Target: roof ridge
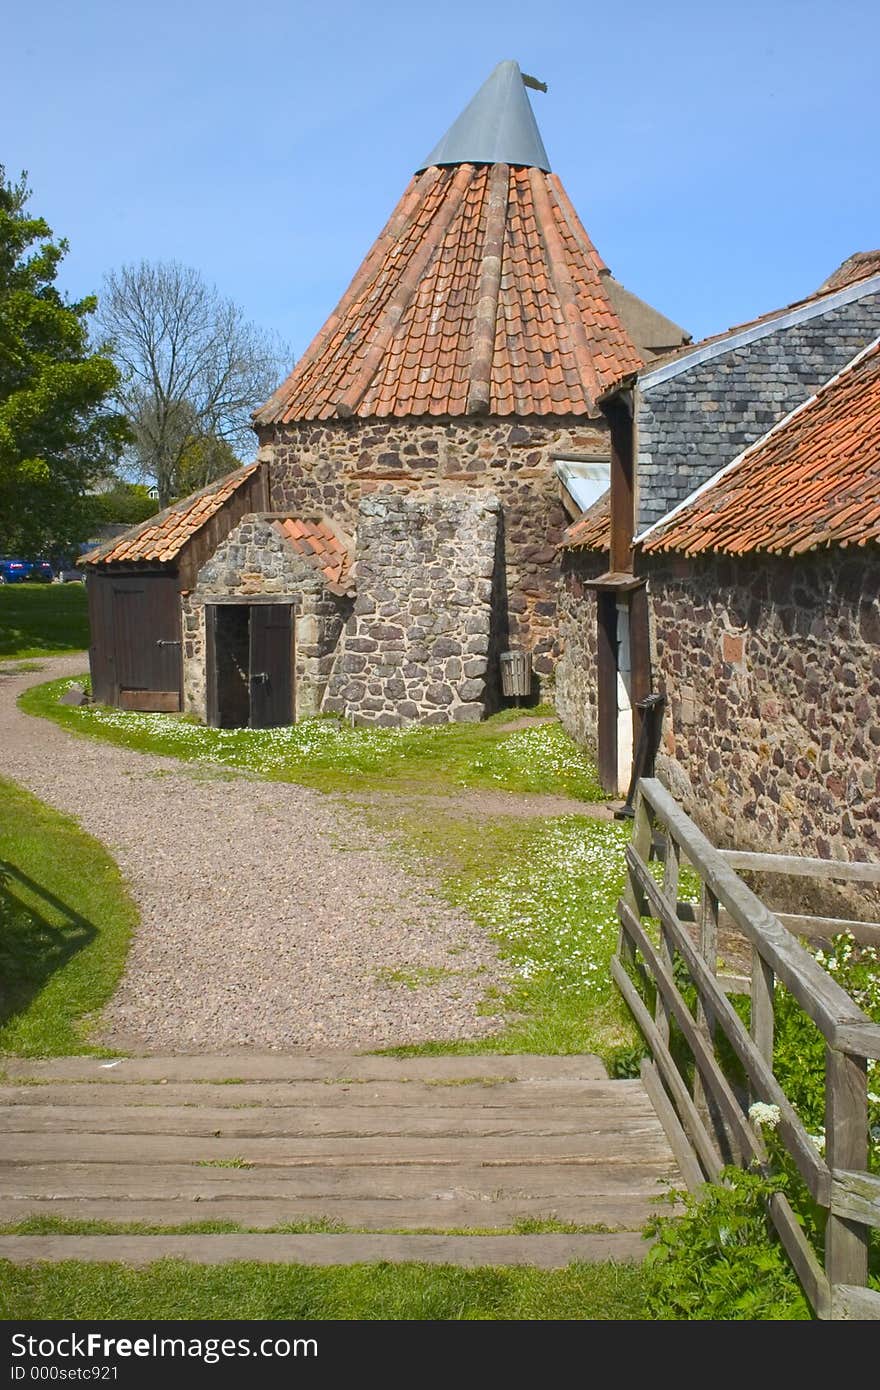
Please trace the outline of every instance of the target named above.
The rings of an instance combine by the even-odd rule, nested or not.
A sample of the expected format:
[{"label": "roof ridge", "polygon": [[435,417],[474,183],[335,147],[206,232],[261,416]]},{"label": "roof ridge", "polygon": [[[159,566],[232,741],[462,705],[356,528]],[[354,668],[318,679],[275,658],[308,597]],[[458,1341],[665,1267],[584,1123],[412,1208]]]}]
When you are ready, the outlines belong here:
[{"label": "roof ridge", "polygon": [[472,328],[471,365],[471,380],[466,409],[468,414],[488,414],[491,402],[491,381],[495,347],[499,301],[510,190],[510,167],[505,163],[493,165],[489,175],[486,220],[481,268]]}]

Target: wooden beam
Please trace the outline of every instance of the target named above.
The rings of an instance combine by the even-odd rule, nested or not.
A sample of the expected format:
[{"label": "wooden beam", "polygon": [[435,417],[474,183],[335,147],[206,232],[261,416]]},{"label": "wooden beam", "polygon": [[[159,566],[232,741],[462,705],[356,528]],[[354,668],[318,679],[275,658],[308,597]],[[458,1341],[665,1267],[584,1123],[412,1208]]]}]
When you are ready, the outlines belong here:
[{"label": "wooden beam", "polygon": [[779,920],[733,871],[722,852],[716,849],[689,818],[657,779],[647,778],[641,781],[641,790],[659,820],[680,843],[688,861],[699,875],[712,889],[736,926],[751,943],[760,945],[763,958],[828,1040],[838,1047],[850,1046],[843,1029],[858,1026],[860,1039],[864,1029],[873,1029],[880,1039],[880,1031],[783,926]]},{"label": "wooden beam", "polygon": [[634,438],[633,405],[631,392],[617,395],[602,403],[602,409],[610,427],[611,449],[611,542],[609,567],[612,572],[632,572],[632,544],[635,521]]},{"label": "wooden beam", "polygon": [[833,1169],[832,1174],[831,1209],[836,1215],[880,1229],[880,1178],[870,1173]]},{"label": "wooden beam", "polygon": [[731,867],[742,871],[761,872],[790,876],[847,881],[880,885],[880,863],[876,864],[852,861],[842,861],[735,850],[722,850],[717,851]]},{"label": "wooden beam", "polygon": [[[826,1049],[826,1094],[825,1115],[826,1155],[829,1168],[857,1171],[867,1169],[868,1153],[867,1071],[865,1058],[844,1055],[829,1045]],[[832,1209],[827,1221],[825,1236],[825,1267],[830,1283],[866,1285],[868,1269],[868,1228],[859,1221],[839,1215]]]},{"label": "wooden beam", "polygon": [[802,1122],[779,1084],[770,1066],[747,1033],[738,1015],[708,968],[685,930],[666,902],[646,866],[637,862],[637,857],[629,846],[626,852],[627,863],[636,875],[645,893],[651,913],[664,923],[684,960],[703,1002],[721,1027],[761,1099],[778,1107],[780,1112],[780,1132],[803,1178],[815,1200],[826,1206],[830,1199],[830,1172],[819,1156]]},{"label": "wooden beam", "polygon": [[807,1298],[820,1320],[828,1320],[832,1313],[832,1295],[831,1286],[787,1198],[781,1193],[774,1193],[767,1204],[768,1211],[782,1243],[794,1267]]},{"label": "wooden beam", "polygon": [[831,1315],[833,1320],[880,1320],[880,1294],[867,1288],[842,1284],[832,1286],[832,1311]]},{"label": "wooden beam", "polygon": [[671,1147],[680,1171],[690,1192],[697,1191],[705,1184],[706,1180],[684,1128],[664,1087],[656,1067],[649,1059],[643,1059],[640,1069],[641,1078]]},{"label": "wooden beam", "polygon": [[648,1010],[618,958],[611,958],[611,973],[651,1051],[663,1078],[671,1093],[684,1127],[709,1179],[715,1181],[720,1175],[723,1164],[714,1142],[697,1111],[673,1058],[656,1028]]},{"label": "wooden beam", "polygon": [[747,1122],[736,1097],[713,1052],[691,1014],[662,958],[640,923],[625,903],[619,901],[618,913],[623,924],[645,958],[654,979],[693,1054],[706,1088],[710,1090],[724,1121],[733,1137],[744,1162],[755,1161],[762,1164],[767,1160],[763,1143]]}]

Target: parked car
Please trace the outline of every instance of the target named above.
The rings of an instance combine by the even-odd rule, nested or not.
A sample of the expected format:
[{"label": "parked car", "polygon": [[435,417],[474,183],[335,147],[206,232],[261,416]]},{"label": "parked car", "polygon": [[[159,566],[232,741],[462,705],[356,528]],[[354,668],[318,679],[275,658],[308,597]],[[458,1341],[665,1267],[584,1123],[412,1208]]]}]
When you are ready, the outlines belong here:
[{"label": "parked car", "polygon": [[31,582],[50,582],[53,578],[53,568],[49,561],[40,559],[28,560],[17,557],[1,557],[0,562],[0,583]]}]

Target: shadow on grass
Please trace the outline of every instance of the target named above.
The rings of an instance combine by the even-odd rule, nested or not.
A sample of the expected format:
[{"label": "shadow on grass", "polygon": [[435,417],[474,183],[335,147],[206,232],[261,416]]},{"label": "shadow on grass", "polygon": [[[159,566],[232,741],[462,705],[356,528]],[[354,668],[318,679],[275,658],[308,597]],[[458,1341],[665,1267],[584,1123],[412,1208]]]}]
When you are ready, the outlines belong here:
[{"label": "shadow on grass", "polygon": [[[7,861],[0,859],[0,1026],[26,1010],[51,977],[92,941],[98,933],[96,927],[61,900]],[[25,901],[22,894],[35,901],[37,906]]]}]

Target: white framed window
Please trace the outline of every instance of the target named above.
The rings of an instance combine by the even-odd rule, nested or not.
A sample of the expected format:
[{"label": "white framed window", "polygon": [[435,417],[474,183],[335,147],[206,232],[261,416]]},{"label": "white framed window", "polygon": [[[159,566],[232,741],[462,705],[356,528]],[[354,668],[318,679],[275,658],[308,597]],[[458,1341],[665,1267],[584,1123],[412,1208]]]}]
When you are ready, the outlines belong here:
[{"label": "white framed window", "polygon": [[605,456],[570,456],[560,455],[555,458],[554,464],[555,472],[578,509],[584,513],[607,492],[610,486],[610,459]]}]

